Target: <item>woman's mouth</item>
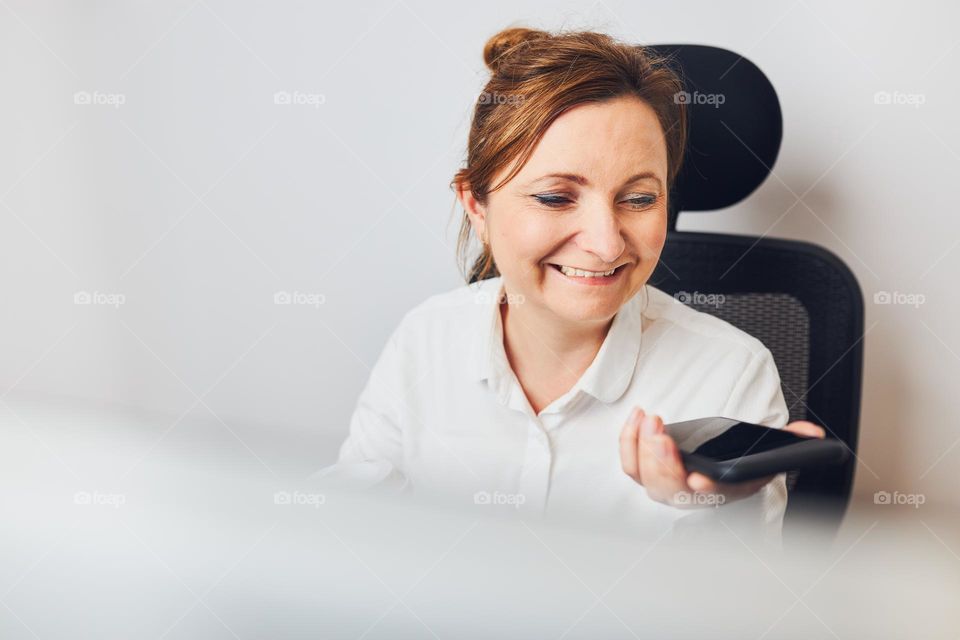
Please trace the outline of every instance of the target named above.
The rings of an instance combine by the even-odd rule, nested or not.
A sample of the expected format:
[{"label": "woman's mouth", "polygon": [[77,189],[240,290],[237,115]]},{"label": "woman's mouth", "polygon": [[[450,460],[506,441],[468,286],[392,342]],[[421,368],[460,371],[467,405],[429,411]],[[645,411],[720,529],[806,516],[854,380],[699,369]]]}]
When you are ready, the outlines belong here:
[{"label": "woman's mouth", "polygon": [[611,284],[619,280],[627,264],[623,264],[613,269],[602,271],[596,271],[581,269],[577,267],[552,263],[547,263],[551,270],[562,276],[566,280],[579,284],[594,285],[602,285]]}]

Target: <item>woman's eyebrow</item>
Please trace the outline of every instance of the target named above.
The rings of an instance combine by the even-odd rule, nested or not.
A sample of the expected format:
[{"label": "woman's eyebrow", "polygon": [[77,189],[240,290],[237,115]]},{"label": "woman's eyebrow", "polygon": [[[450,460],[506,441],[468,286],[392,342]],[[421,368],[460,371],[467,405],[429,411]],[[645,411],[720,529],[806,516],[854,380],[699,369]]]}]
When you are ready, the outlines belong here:
[{"label": "woman's eyebrow", "polygon": [[589,181],[584,176],[568,173],[552,173],[540,177],[530,182],[531,185],[551,178],[558,178],[568,180],[576,183],[582,186],[588,185]]},{"label": "woman's eyebrow", "polygon": [[661,180],[655,173],[651,171],[646,172],[638,173],[628,179],[624,184],[627,185],[646,179],[652,179],[658,183],[658,186],[662,184]]},{"label": "woman's eyebrow", "polygon": [[[576,174],[568,173],[552,173],[540,177],[530,182],[530,185],[552,178],[558,178],[568,180],[582,186],[588,186],[590,183],[586,177]],[[624,182],[624,185],[629,185],[644,179],[654,179],[659,185],[663,185],[660,179],[653,171],[647,171],[633,175]]]}]

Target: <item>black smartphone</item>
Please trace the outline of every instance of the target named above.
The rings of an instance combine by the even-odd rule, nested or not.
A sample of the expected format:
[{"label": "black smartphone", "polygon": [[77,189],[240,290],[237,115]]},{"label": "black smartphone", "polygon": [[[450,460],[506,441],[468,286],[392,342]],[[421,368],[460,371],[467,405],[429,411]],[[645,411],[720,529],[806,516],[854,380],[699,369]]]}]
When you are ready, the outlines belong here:
[{"label": "black smartphone", "polygon": [[666,433],[676,441],[686,470],[699,472],[716,481],[732,483],[744,481],[782,472],[822,465],[843,463],[848,457],[848,448],[837,439],[805,437],[785,431],[723,417],[708,417],[665,425]]}]

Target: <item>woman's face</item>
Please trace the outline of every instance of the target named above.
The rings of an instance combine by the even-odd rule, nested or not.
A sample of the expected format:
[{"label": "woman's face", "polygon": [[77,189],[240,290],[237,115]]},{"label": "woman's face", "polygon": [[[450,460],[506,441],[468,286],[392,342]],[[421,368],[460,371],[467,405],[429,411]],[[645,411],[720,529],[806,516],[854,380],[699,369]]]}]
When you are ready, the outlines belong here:
[{"label": "woman's face", "polygon": [[[486,233],[508,294],[520,294],[525,304],[534,304],[570,321],[590,323],[611,318],[647,282],[660,256],[667,228],[667,155],[665,139],[655,112],[637,97],[621,97],[605,102],[579,105],[560,116],[547,130],[527,163],[511,181],[489,195],[486,207],[477,205],[471,219],[478,234]],[[491,184],[496,184],[507,173],[508,167]],[[601,274],[616,269],[611,276]]]}]

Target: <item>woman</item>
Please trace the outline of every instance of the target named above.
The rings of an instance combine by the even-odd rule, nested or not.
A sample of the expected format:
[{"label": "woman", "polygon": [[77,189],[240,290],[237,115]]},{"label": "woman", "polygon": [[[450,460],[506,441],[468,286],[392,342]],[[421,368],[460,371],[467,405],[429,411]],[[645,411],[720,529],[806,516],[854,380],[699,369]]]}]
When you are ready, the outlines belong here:
[{"label": "woman", "polygon": [[669,189],[682,162],[686,128],[685,104],[675,99],[683,87],[673,72],[651,52],[593,32],[556,34],[513,27],[491,37],[483,53],[491,75],[474,111],[466,165],[452,182],[464,211],[459,247],[462,260],[472,232],[483,246],[469,273],[470,284],[432,297],[407,313],[387,343],[358,402],[336,464],[320,472],[324,478],[452,495],[475,502],[509,504],[537,513],[566,507],[594,515],[673,524],[687,508],[736,502],[762,531],[778,538],[787,497],[784,475],[728,486],[684,469],[675,443],[664,431],[664,423],[718,415],[822,437],[823,430],[807,421],[790,424],[774,361],[762,343],[720,319],[688,308],[647,283],[665,243]]}]

